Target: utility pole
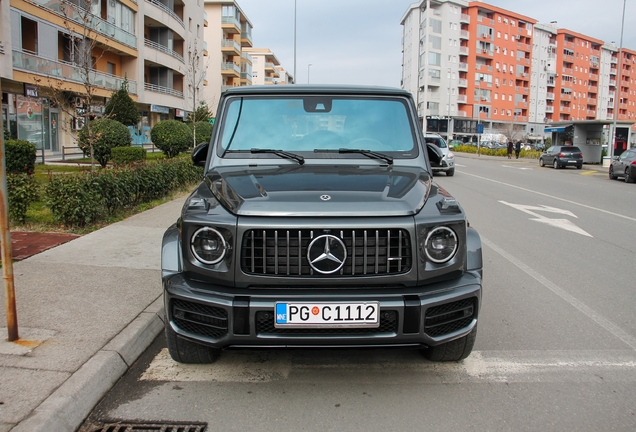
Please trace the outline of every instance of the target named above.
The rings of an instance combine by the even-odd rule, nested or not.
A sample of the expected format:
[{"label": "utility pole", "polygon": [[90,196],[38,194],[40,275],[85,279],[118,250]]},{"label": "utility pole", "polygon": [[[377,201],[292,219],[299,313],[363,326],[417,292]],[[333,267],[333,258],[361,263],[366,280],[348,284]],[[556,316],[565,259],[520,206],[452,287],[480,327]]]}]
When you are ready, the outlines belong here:
[{"label": "utility pole", "polygon": [[611,141],[608,145],[609,152],[608,152],[610,163],[613,158],[614,154],[614,146],[616,142],[617,134],[617,121],[619,104],[618,102],[620,95],[621,91],[622,79],[622,54],[625,14],[626,0],[624,0],[622,15],[622,20],[620,40],[619,49],[617,77],[617,84],[616,88],[614,104],[613,127],[613,137]]},{"label": "utility pole", "polygon": [[297,62],[297,58],[296,54],[297,50],[297,0],[294,0],[294,51],[293,55],[294,59],[294,83],[297,83],[297,74],[296,76],[297,70],[296,71]]},{"label": "utility pole", "polygon": [[[19,340],[14,280],[13,274],[12,255],[11,240],[9,227],[8,206],[7,178],[6,173],[6,157],[4,141],[4,132],[0,136],[0,230],[1,252],[3,279],[5,288],[6,308],[8,337],[7,341],[12,342]],[[3,120],[0,117],[0,129],[4,130]],[[0,81],[0,90],[1,88],[1,79]]]}]

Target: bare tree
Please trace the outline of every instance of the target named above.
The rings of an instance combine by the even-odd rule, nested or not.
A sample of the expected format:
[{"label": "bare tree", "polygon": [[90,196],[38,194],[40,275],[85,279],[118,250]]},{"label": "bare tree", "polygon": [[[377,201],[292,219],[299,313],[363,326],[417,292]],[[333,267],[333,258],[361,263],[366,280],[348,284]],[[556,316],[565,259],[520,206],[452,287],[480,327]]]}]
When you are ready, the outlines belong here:
[{"label": "bare tree", "polygon": [[498,132],[508,137],[508,140],[513,142],[524,137],[525,131],[524,125],[517,124],[511,123],[500,123],[497,128]]},{"label": "bare tree", "polygon": [[187,62],[187,69],[185,73],[188,89],[188,95],[191,100],[192,112],[189,119],[193,125],[193,147],[196,146],[196,124],[197,120],[195,115],[202,99],[200,95],[206,76],[206,71],[210,60],[204,61],[204,52],[203,41],[197,37],[189,42],[186,60]]},{"label": "bare tree", "polygon": [[[103,55],[104,50],[97,50],[98,45],[108,47],[109,39],[95,31],[101,24],[101,18],[91,14],[92,0],[75,0],[71,2],[65,2],[61,4],[60,12],[64,17],[64,26],[67,33],[64,36],[64,61],[73,65],[62,69],[60,74],[46,76],[46,81],[40,78],[34,77],[35,84],[45,87],[44,93],[48,95],[54,105],[73,118],[74,126],[62,125],[61,129],[67,131],[71,129],[78,130],[86,126],[85,135],[91,159],[91,169],[95,170],[94,144],[99,137],[92,129],[90,121],[94,116],[93,109],[98,106],[95,99],[97,90],[104,86],[97,84],[97,72],[94,66]],[[80,83],[83,91],[78,93],[75,87],[63,78],[71,73],[74,83]]]}]

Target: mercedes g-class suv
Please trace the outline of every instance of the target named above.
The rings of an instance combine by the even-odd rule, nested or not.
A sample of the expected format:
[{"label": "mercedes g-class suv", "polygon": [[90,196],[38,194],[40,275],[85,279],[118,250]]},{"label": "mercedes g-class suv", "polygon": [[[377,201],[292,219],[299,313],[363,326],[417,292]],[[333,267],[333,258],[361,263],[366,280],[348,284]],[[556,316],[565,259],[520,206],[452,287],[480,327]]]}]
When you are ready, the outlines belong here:
[{"label": "mercedes g-class suv", "polygon": [[180,218],[164,235],[162,249],[162,276],[165,304],[165,330],[169,352],[174,360],[185,363],[212,363],[224,348],[276,347],[418,347],[427,359],[435,361],[460,361],[469,355],[475,342],[481,298],[482,272],[481,240],[454,197],[432,180],[431,161],[440,164],[442,155],[434,144],[426,145],[411,94],[395,88],[281,85],[236,87],[222,93],[211,140],[196,147],[192,153],[193,162],[204,167],[204,180],[186,200]]}]

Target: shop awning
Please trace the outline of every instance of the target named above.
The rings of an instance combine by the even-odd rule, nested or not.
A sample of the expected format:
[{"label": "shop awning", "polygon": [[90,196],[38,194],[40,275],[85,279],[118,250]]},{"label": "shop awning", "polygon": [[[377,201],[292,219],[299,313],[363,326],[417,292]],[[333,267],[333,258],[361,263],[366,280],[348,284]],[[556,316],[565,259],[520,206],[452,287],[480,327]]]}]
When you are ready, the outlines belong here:
[{"label": "shop awning", "polygon": [[565,124],[567,125],[563,125],[552,127],[546,126],[544,130],[545,133],[560,132],[565,132],[566,128],[567,128],[573,125],[571,124]]}]

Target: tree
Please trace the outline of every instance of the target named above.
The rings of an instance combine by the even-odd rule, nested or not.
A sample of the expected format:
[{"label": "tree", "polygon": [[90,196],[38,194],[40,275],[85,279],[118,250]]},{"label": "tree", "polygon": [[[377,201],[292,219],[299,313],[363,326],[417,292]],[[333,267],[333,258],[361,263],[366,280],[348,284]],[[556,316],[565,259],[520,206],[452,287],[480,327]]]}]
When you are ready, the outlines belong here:
[{"label": "tree", "polygon": [[206,77],[206,72],[209,61],[203,66],[204,51],[202,47],[202,43],[199,38],[195,38],[188,44],[188,50],[186,59],[187,63],[187,69],[185,73],[188,85],[189,94],[192,104],[192,114],[190,114],[188,119],[193,125],[192,141],[193,147],[197,145],[196,138],[196,122],[205,120],[198,116],[206,114],[205,122],[209,117],[209,109],[203,112],[203,107],[207,108],[207,103],[199,100],[199,94],[202,90],[201,88]]},{"label": "tree", "polygon": [[[74,130],[86,127],[85,138],[91,160],[91,169],[95,170],[95,158],[93,145],[99,138],[97,134],[93,132],[91,122],[96,117],[93,111],[96,107],[95,98],[98,90],[104,87],[97,84],[97,72],[93,67],[101,58],[104,52],[96,49],[98,44],[105,47],[109,46],[109,38],[95,31],[100,27],[101,19],[91,13],[93,0],[77,0],[72,3],[65,1],[59,11],[63,16],[63,24],[66,30],[61,43],[66,62],[70,64],[71,70],[63,70],[61,74],[53,73],[47,77],[45,93],[51,98],[51,103],[73,118]],[[74,85],[64,80],[64,73],[73,74],[75,82],[79,82],[83,91],[79,92],[75,89]],[[43,83],[41,78],[34,77],[34,83],[40,87]],[[69,127],[62,124],[60,128],[66,131]]]},{"label": "tree", "polygon": [[[121,147],[130,146],[131,143],[130,132],[126,126],[119,122],[108,118],[102,118],[89,122],[79,133],[78,146],[86,153],[92,150],[95,159],[99,162],[102,167],[106,166],[111,157],[111,149],[115,147]],[[93,135],[93,142],[89,141],[88,130],[89,126]]]},{"label": "tree", "polygon": [[134,126],[138,124],[141,118],[136,106],[136,104],[129,95],[128,88],[128,80],[125,78],[119,90],[113,92],[108,102],[105,107],[105,116],[111,119],[119,122],[126,126]]},{"label": "tree", "polygon": [[206,102],[200,100],[199,105],[195,111],[189,116],[188,121],[194,123],[205,122],[209,122],[209,119],[213,116]]},{"label": "tree", "polygon": [[193,133],[190,129],[187,124],[176,120],[164,120],[156,124],[151,130],[151,139],[154,145],[161,150],[169,159],[188,149],[191,142]]}]

